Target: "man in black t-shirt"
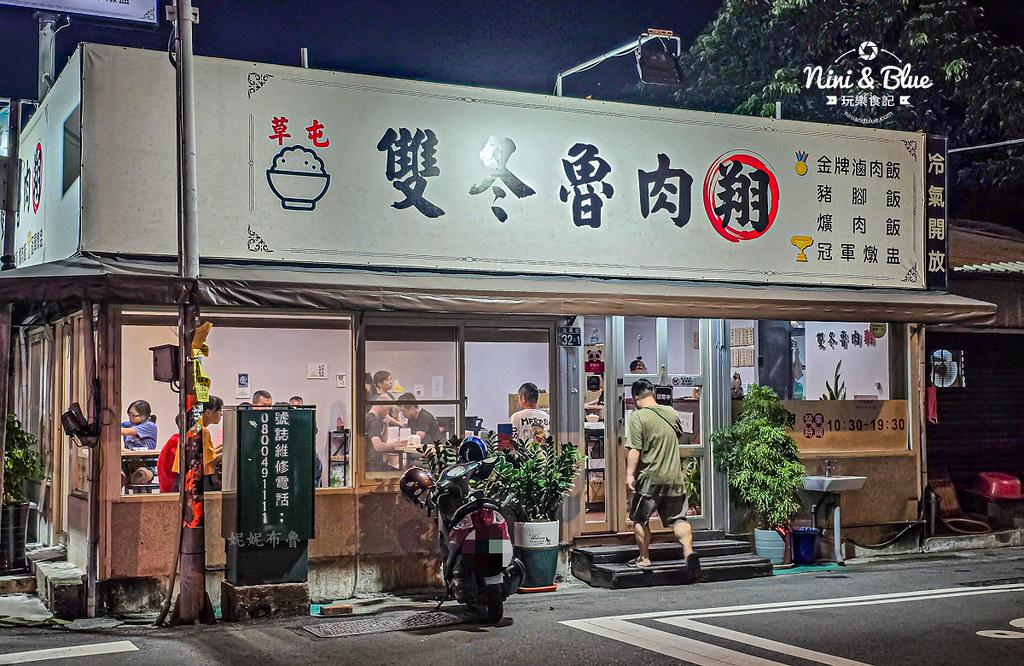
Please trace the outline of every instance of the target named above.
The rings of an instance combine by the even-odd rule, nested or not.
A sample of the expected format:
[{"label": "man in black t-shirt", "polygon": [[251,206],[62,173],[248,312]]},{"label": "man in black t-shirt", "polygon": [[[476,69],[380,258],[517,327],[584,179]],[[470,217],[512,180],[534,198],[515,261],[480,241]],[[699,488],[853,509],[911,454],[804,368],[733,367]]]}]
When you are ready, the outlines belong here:
[{"label": "man in black t-shirt", "polygon": [[419,406],[414,395],[410,393],[404,393],[398,398],[399,408],[402,414],[408,421],[407,426],[412,432],[421,438],[421,443],[432,443],[443,440],[436,418],[433,414]]},{"label": "man in black t-shirt", "polygon": [[400,463],[399,456],[395,450],[405,445],[403,441],[388,442],[388,424],[390,418],[387,414],[389,405],[373,405],[365,416],[366,436],[369,446],[367,450],[366,471],[373,472],[396,472]]}]

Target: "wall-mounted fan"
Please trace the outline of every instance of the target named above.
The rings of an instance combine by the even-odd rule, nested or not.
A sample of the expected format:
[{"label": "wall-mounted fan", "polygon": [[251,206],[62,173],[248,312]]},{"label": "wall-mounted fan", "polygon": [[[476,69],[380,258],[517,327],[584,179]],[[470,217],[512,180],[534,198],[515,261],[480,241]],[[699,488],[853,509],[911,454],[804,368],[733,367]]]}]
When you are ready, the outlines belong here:
[{"label": "wall-mounted fan", "polygon": [[931,353],[931,376],[932,382],[936,387],[947,388],[959,388],[965,385],[964,379],[962,351],[958,350],[937,349]]}]

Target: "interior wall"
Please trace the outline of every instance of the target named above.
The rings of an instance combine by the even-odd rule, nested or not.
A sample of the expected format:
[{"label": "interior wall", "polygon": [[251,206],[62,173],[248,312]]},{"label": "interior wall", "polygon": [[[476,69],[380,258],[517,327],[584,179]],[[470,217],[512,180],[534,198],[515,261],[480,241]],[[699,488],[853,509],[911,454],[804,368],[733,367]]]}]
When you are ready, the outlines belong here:
[{"label": "interior wall", "polygon": [[[301,395],[305,404],[317,406],[317,453],[326,462],[328,432],[336,429],[337,417],[342,417],[347,427],[352,423],[352,344],[350,330],[324,329],[251,328],[215,326],[207,339],[212,353],[203,362],[203,371],[211,380],[211,393],[220,396],[227,405],[236,405],[251,398],[235,396],[239,373],[248,373],[250,393],[260,389],[268,390],[276,401],[287,401],[293,395]],[[117,420],[125,421],[127,405],[137,399],[146,399],[157,417],[158,448],[175,432],[174,417],[177,411],[177,396],[165,383],[153,381],[150,347],[177,343],[177,327],[125,325],[122,329],[121,385],[123,401]],[[327,363],[327,379],[308,379],[308,363]],[[212,427],[211,433],[216,441],[224,441],[219,427]],[[339,388],[336,374],[345,374],[345,388]]]},{"label": "interior wall", "polygon": [[543,343],[488,342],[465,342],[467,417],[475,416],[482,417],[485,430],[495,430],[498,423],[510,423],[508,395],[516,393],[524,382],[534,382],[541,391],[549,391],[548,345]]},{"label": "interior wall", "polygon": [[[401,392],[417,392],[417,387],[421,387],[423,399],[456,399],[456,343],[444,341],[377,341],[367,340],[366,345],[366,372],[372,375],[378,371],[385,370],[391,373],[396,385],[394,392],[396,399]],[[435,378],[440,378],[440,391],[435,391]],[[401,391],[396,388],[401,385]]]},{"label": "interior wall", "polygon": [[673,374],[698,374],[700,370],[700,349],[694,346],[694,337],[699,331],[699,319],[669,318],[667,322],[668,332],[668,373]]},{"label": "interior wall", "polygon": [[[846,350],[838,343],[833,347],[829,342],[829,334],[833,332],[837,341],[844,330],[850,337],[856,331],[862,336],[869,327],[869,323],[807,322],[805,326],[805,341],[806,365],[805,392],[807,399],[817,399],[827,391],[825,383],[833,384],[837,363],[841,360],[841,382],[846,384],[846,398],[852,400],[856,396],[870,396],[874,399],[887,400],[890,396],[889,369],[889,343],[892,333],[892,327],[886,327],[889,329],[884,337],[876,339],[874,347],[863,343],[859,347],[850,342]],[[817,341],[818,333],[824,333],[825,349],[821,349]]]}]

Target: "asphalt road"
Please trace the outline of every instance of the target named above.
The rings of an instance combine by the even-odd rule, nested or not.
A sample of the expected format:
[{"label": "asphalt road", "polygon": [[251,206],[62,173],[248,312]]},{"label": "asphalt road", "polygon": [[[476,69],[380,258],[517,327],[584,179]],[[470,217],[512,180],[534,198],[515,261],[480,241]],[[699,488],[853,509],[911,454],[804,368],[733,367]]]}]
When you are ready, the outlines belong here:
[{"label": "asphalt road", "polygon": [[[67,647],[78,649],[54,663],[73,665],[97,664],[244,663],[303,664],[336,663],[369,664],[428,663],[511,664],[831,664],[850,666],[857,664],[988,664],[1008,666],[1024,663],[1024,552],[1023,548],[1007,548],[930,557],[852,564],[843,570],[784,575],[763,579],[691,586],[612,591],[572,585],[546,595],[518,595],[506,602],[506,619],[494,628],[459,625],[433,629],[320,639],[302,629],[303,625],[349,621],[345,619],[295,618],[189,628],[160,629],[124,626],[96,632],[72,632],[62,629],[0,629],[0,663],[15,663],[13,653]],[[89,648],[131,650],[106,654],[82,655]]]}]

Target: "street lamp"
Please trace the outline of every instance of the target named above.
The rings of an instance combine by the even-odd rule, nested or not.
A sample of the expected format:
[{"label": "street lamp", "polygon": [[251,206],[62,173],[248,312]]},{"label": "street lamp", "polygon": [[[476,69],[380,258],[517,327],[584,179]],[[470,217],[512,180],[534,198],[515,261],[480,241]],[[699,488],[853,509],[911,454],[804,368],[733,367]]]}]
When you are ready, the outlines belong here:
[{"label": "street lamp", "polygon": [[[631,53],[635,54],[639,77],[643,83],[680,86],[681,82],[678,69],[678,61],[681,51],[681,39],[671,31],[649,28],[647,32],[641,34],[636,41],[631,41],[605,53],[557,74],[554,89],[554,95],[563,97],[562,84],[564,77],[590,69],[609,59]],[[643,45],[656,40],[661,50],[644,50]]]}]

